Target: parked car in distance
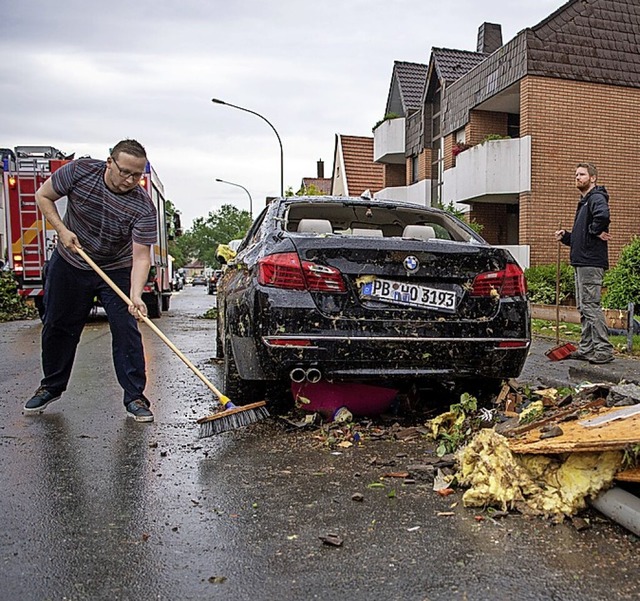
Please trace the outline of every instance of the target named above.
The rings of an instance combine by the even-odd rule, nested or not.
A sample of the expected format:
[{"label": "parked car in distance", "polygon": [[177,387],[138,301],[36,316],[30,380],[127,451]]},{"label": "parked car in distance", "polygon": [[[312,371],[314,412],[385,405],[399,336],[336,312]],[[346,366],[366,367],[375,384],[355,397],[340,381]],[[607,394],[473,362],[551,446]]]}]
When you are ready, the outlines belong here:
[{"label": "parked car in distance", "polygon": [[201,285],[206,286],[207,284],[207,279],[204,275],[200,274],[201,275],[197,275],[193,276],[192,283],[193,286]]},{"label": "parked car in distance", "polygon": [[215,270],[212,274],[208,279],[208,294],[212,295],[216,293],[216,289],[217,283],[222,273],[222,270]]},{"label": "parked car in distance", "polygon": [[367,382],[394,386],[400,390],[435,382],[463,391],[497,390],[502,380],[520,375],[530,346],[530,312],[524,273],[508,250],[492,247],[467,225],[444,210],[393,201],[338,197],[293,197],[274,200],[256,219],[218,283],[217,357],[223,357],[223,390],[231,399],[255,400],[271,388],[282,390],[299,379]]},{"label": "parked car in distance", "polygon": [[185,279],[182,275],[175,273],[172,278],[171,283],[171,287],[173,291],[179,291],[183,289],[184,287]]}]

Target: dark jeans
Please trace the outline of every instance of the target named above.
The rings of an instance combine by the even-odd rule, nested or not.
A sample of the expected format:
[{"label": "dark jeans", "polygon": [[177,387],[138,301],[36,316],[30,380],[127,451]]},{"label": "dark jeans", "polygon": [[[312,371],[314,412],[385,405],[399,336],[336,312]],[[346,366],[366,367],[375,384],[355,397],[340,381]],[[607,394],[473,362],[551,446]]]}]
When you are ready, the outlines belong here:
[{"label": "dark jeans", "polygon": [[[94,297],[99,298],[107,314],[112,336],[112,355],[117,378],[124,391],[124,405],[135,399],[144,398],[143,392],[146,384],[145,362],[142,341],[136,319],[129,313],[127,305],[94,271],[77,269],[68,263],[55,251],[48,265],[45,287],[44,304],[45,308],[42,335],[42,364],[44,376],[40,384],[52,392],[63,392],[67,387],[81,334],[93,306]],[[106,272],[116,285],[128,295],[130,287],[130,267]]]}]

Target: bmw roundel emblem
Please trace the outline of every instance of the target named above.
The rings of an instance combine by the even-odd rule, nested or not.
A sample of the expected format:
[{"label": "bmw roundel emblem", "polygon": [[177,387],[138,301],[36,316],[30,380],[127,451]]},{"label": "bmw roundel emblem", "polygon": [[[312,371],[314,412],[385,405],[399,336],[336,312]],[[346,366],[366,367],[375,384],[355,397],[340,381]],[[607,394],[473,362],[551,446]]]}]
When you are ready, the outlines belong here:
[{"label": "bmw roundel emblem", "polygon": [[405,268],[408,272],[414,272],[418,270],[419,266],[419,262],[417,257],[411,255],[404,258],[403,264]]}]

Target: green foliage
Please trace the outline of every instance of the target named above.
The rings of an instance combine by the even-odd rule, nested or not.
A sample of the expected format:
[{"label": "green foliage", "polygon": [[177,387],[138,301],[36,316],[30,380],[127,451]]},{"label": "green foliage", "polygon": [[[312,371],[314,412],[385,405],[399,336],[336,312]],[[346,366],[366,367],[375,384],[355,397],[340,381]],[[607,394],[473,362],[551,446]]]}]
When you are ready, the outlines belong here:
[{"label": "green foliage", "polygon": [[220,265],[216,257],[216,250],[219,244],[225,244],[234,239],[243,238],[252,221],[249,211],[241,211],[234,206],[225,204],[218,211],[210,212],[206,219],[201,217],[194,220],[192,228],[175,241],[176,260],[175,267],[181,267],[193,259],[201,260],[206,266],[219,269]]},{"label": "green foliage", "polygon": [[604,283],[605,290],[602,303],[605,308],[619,309],[626,310],[630,302],[640,303],[640,237],[634,237],[630,243],[623,248],[620,259],[616,265],[605,274]]},{"label": "green foliage", "polygon": [[38,316],[35,308],[27,304],[25,300],[18,293],[18,288],[17,283],[12,272],[8,271],[0,271],[0,322],[24,319],[30,319]]},{"label": "green foliage", "polygon": [[218,315],[218,311],[217,307],[211,307],[213,308],[209,308],[203,315],[202,318],[205,319],[216,320]]},{"label": "green foliage", "polygon": [[447,206],[440,204],[436,207],[451,214],[460,220],[463,221],[477,233],[480,234],[485,226],[475,221],[469,221],[468,217],[468,213],[456,208],[453,202],[449,202]]},{"label": "green foliage", "polygon": [[[525,271],[525,276],[527,281],[527,285],[531,302],[537,304],[555,304],[557,267],[554,263],[527,268]],[[569,264],[561,263],[560,268],[560,287],[559,302],[561,303],[570,297],[575,295],[574,270]]]},{"label": "green foliage", "polygon": [[493,141],[497,140],[510,139],[510,136],[492,133],[485,136],[480,143],[480,144],[484,144],[486,142]]},{"label": "green foliage", "polygon": [[625,448],[624,452],[623,461],[623,469],[631,469],[640,466],[640,444],[636,444],[634,445],[629,445]]},{"label": "green foliage", "polygon": [[314,185],[312,184],[306,187],[301,187],[295,195],[301,196],[299,195],[308,196],[322,196],[326,194]]},{"label": "green foliage", "polygon": [[439,441],[436,451],[436,456],[441,457],[448,453],[453,453],[465,443],[472,433],[472,429],[469,423],[468,416],[477,412],[477,398],[468,393],[463,393],[460,397],[460,402],[455,404],[450,405],[448,417],[448,428],[440,428],[437,438]]},{"label": "green foliage", "polygon": [[165,202],[166,226],[169,240],[173,240],[182,235],[180,212],[175,206],[172,201],[167,199]]}]

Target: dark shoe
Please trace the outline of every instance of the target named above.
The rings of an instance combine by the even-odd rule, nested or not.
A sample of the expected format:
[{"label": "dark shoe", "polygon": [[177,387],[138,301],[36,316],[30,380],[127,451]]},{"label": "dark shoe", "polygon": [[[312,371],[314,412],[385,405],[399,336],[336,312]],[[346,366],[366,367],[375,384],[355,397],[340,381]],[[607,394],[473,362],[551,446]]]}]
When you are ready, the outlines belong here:
[{"label": "dark shoe", "polygon": [[135,419],[135,421],[142,422],[153,422],[154,418],[153,414],[148,407],[144,400],[140,399],[135,400],[130,402],[126,407],[127,414]]},{"label": "dark shoe", "polygon": [[613,355],[594,355],[593,357],[589,359],[589,363],[594,364],[606,364],[611,362],[615,360]]},{"label": "dark shoe", "polygon": [[577,350],[572,352],[567,356],[567,359],[573,360],[586,361],[590,361],[591,358],[593,358],[593,354],[585,354]]},{"label": "dark shoe", "polygon": [[61,393],[55,393],[50,391],[43,387],[39,387],[34,394],[26,403],[22,412],[26,415],[30,415],[42,413],[49,404],[57,400],[61,397]]}]

